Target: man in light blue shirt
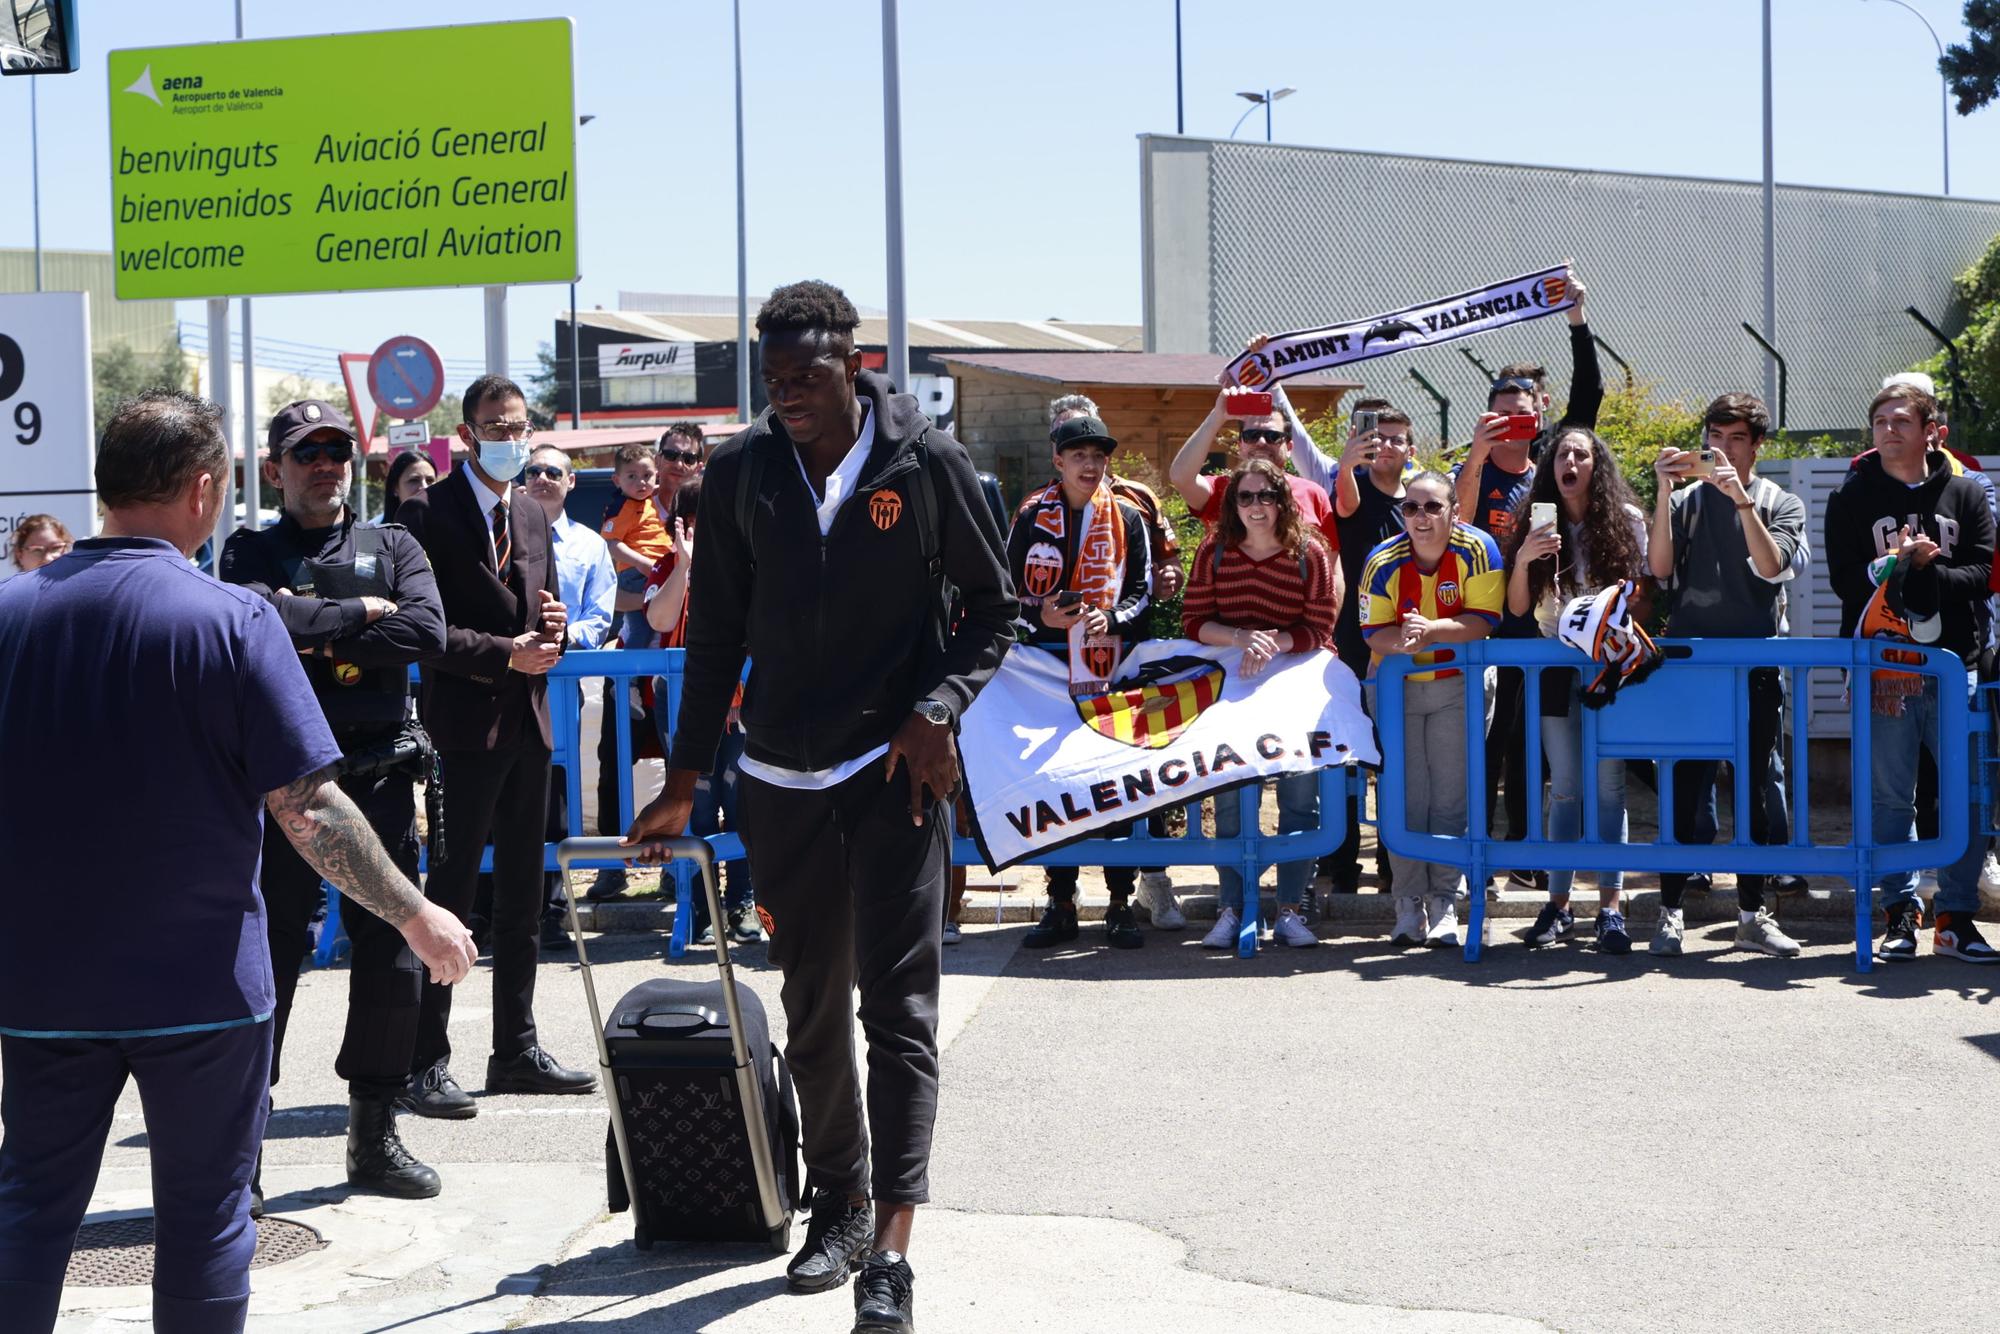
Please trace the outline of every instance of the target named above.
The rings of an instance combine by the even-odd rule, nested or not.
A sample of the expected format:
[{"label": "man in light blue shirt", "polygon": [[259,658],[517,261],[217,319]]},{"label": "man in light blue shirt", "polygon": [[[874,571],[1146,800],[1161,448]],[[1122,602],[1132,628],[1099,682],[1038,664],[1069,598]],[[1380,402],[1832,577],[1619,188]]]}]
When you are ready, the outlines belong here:
[{"label": "man in light blue shirt", "polygon": [[606,542],[593,529],[568,517],[563,506],[576,484],[575,470],[566,452],[557,446],[544,444],[533,450],[522,475],[523,486],[549,516],[561,599],[568,610],[570,648],[598,649],[609,632],[616,590],[616,576]]},{"label": "man in light blue shirt", "polygon": [[[565,513],[564,504],[576,484],[574,465],[565,450],[545,443],[532,450],[520,479],[526,492],[548,514],[560,597],[568,612],[569,647],[583,651],[600,648],[611,629],[616,591],[616,573],[606,542],[592,527],[576,522]],[[562,876],[552,871],[546,877],[541,950],[569,950],[573,946],[565,926],[567,911]],[[562,765],[552,767],[547,837],[555,841],[568,836],[567,781]],[[488,902],[484,875],[474,914],[483,917],[478,905]],[[581,681],[573,687],[581,692]]]}]

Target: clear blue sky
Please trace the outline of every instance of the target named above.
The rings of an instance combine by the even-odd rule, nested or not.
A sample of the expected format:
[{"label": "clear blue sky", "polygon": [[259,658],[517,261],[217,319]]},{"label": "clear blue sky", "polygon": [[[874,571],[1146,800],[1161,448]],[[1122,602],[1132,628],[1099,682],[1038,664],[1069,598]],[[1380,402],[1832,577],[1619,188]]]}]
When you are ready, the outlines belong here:
[{"label": "clear blue sky", "polygon": [[[1187,133],[1223,137],[1245,106],[1234,90],[1291,84],[1300,91],[1277,106],[1276,138],[1308,145],[1748,179],[1760,175],[1759,0],[1681,0],[1673,6],[1581,0],[1409,0],[1280,6],[1183,0]],[[902,0],[902,43],[909,304],[916,316],[1139,320],[1138,133],[1174,131],[1173,0]],[[733,293],[735,276],[729,0],[577,0],[579,110],[599,117],[580,133],[581,305],[614,306],[618,290]],[[841,284],[862,304],[885,304],[880,8],[873,0],[743,0],[751,290],[813,275]],[[1930,37],[1912,15],[1880,0],[1776,0],[1776,173],[1787,182],[1927,193],[1939,187],[1939,89]],[[105,54],[111,48],[226,39],[235,30],[228,0],[83,0],[84,71],[41,81],[44,244],[110,247]],[[392,333],[417,332],[455,361],[482,357],[481,304],[476,291],[259,299],[257,335],[365,351]],[[565,10],[540,0],[343,0],[337,4],[245,0],[247,37],[545,16]],[[27,79],[4,80],[0,95],[0,246],[31,243]],[[1952,122],[1953,187],[1958,194],[2000,199],[2000,106]],[[390,99],[400,79],[457,79],[468,99],[505,100],[507,85],[493,70],[355,70],[356,96]],[[511,299],[512,356],[530,358],[568,299],[565,287],[516,288]],[[1959,0],[1913,0],[1948,42],[1961,37]],[[1261,111],[1241,131],[1262,136]]]}]

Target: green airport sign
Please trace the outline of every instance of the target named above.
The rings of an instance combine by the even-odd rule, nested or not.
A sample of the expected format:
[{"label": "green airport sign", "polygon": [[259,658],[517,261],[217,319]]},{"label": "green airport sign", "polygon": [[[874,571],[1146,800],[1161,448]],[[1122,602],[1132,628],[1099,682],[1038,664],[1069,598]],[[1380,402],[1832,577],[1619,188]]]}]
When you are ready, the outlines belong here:
[{"label": "green airport sign", "polygon": [[112,212],[117,296],[122,299],[205,298],[297,293],[573,282],[578,276],[572,22],[550,19],[122,50],[109,53]]}]

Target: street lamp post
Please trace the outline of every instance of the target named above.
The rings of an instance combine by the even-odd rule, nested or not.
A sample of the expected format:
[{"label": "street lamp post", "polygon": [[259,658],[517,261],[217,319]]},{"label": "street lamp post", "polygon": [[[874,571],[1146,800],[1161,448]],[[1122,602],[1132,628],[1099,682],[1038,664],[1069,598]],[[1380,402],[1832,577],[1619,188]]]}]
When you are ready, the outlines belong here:
[{"label": "street lamp post", "polygon": [[[577,284],[573,279],[569,285],[570,309],[571,413],[573,430],[581,430],[580,331],[578,325],[577,298]],[[596,118],[594,114],[581,114],[578,119],[579,127],[587,125]]]},{"label": "street lamp post", "polygon": [[1274,90],[1256,91],[1241,91],[1235,94],[1253,104],[1246,110],[1232,129],[1229,137],[1233,139],[1245,119],[1260,105],[1266,110],[1266,142],[1272,142],[1272,122],[1271,107],[1275,102],[1298,91],[1290,86]]},{"label": "street lamp post", "polygon": [[[1941,120],[1943,151],[1943,195],[1950,196],[1949,174],[1949,84],[1940,67],[1941,103]],[[1937,50],[1940,63],[1944,60],[1944,47],[1934,28],[1924,15],[1904,0],[1885,0],[1903,8],[1918,18],[1932,37]]]},{"label": "street lamp post", "polygon": [[739,422],[746,424],[751,421],[751,400],[749,350],[749,313],[747,275],[742,45],[741,41],[740,0],[732,0],[734,47],[734,100],[736,151],[736,191],[738,322],[736,373]]}]

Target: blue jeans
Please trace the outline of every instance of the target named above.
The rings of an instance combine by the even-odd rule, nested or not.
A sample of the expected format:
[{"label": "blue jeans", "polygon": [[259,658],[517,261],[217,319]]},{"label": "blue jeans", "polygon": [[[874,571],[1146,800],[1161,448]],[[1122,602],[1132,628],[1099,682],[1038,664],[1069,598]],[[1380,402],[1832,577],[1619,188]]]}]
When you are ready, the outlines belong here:
[{"label": "blue jeans", "polygon": [[[1916,839],[1914,802],[1920,747],[1938,753],[1938,680],[1925,678],[1922,694],[1903,697],[1900,717],[1871,712],[1873,835],[1878,846]],[[1982,826],[1982,812],[1975,806],[1969,811],[1968,840],[1951,863],[1939,869],[1934,911],[1973,913],[1979,905],[1978,880],[1985,842],[1975,835]],[[1884,875],[1879,882],[1886,909],[1915,900],[1915,872],[1906,871]],[[1970,738],[1956,744],[1975,745]],[[1868,689],[1867,684],[1857,683],[1856,689]],[[1971,753],[1976,764],[1976,746]]]},{"label": "blue jeans", "polygon": [[[717,753],[714,769],[697,779],[687,833],[705,837],[727,830],[742,834],[738,816],[739,766],[745,744],[745,733],[739,729],[725,729]],[[748,861],[740,859],[725,863],[720,869],[722,897],[726,911],[747,907],[753,902],[754,894]],[[668,697],[668,678],[657,676],[654,680],[656,707],[654,719],[662,753],[671,755],[671,738],[665,704]],[[704,895],[698,891],[693,895],[696,927],[708,921]]]},{"label": "blue jeans", "polygon": [[[647,624],[645,607],[641,607],[632,611],[614,612],[610,633],[619,639],[621,648],[647,648],[657,646],[658,634]],[[616,580],[617,591],[627,593],[643,593],[648,572],[632,568],[619,570]]]},{"label": "blue jeans", "polygon": [[[1549,806],[1546,818],[1548,838],[1553,842],[1575,842],[1581,838],[1584,825],[1581,792],[1582,707],[1578,680],[1572,673],[1566,714],[1541,718],[1543,753],[1550,772]],[[1624,761],[1606,760],[1597,765],[1598,823],[1600,842],[1627,842]],[[1569,897],[1576,873],[1569,870],[1550,870],[1549,893],[1551,900]],[[1600,891],[1622,891],[1623,871],[1600,874],[1597,881]]]},{"label": "blue jeans", "polygon": [[[1275,782],[1280,834],[1316,830],[1319,821],[1318,770],[1280,775]],[[1313,875],[1316,861],[1309,859],[1277,865],[1277,901],[1279,908],[1299,906]],[[1239,793],[1233,790],[1215,796],[1215,830],[1218,838],[1234,838],[1240,835]],[[1242,873],[1238,867],[1218,866],[1218,909],[1241,907],[1245,898]]]}]

